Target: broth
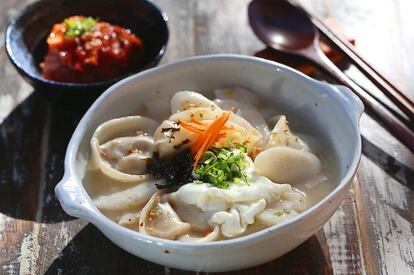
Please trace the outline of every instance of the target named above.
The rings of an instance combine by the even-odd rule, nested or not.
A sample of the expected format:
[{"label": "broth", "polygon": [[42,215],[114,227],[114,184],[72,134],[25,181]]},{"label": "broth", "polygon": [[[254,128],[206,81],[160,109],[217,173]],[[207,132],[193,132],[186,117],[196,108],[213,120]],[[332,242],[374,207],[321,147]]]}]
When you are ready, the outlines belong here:
[{"label": "broth", "polygon": [[[306,209],[316,204],[329,194],[334,188],[339,179],[338,163],[337,158],[332,148],[323,136],[323,134],[318,132],[314,129],[312,129],[311,125],[301,118],[296,117],[294,114],[281,108],[271,108],[262,101],[263,107],[259,110],[266,110],[267,114],[263,114],[269,124],[271,124],[271,118],[277,115],[285,114],[291,123],[291,130],[295,133],[308,144],[311,149],[319,158],[322,164],[322,173],[325,177],[325,180],[315,181],[305,181],[291,186],[295,189],[298,190],[306,195]],[[121,183],[107,176],[97,167],[90,161],[87,167],[83,180],[85,188],[93,201],[101,196],[108,195],[131,188],[137,183]],[[124,210],[109,210],[99,209],[104,215],[115,222],[119,222],[121,218],[129,213],[139,213],[145,205],[137,205]],[[141,116],[147,116],[158,121],[169,118],[158,116],[163,111],[154,113],[154,110],[143,108]],[[240,236],[252,233],[268,227],[259,223],[255,223],[248,226],[246,231]],[[139,231],[138,224],[124,224],[122,225],[133,230]],[[202,232],[192,230],[188,235],[191,237],[201,237]],[[218,239],[226,239],[226,237],[222,236]],[[274,125],[269,125],[270,130]],[[165,101],[170,101],[166,97]],[[160,103],[160,106],[165,105]]]}]

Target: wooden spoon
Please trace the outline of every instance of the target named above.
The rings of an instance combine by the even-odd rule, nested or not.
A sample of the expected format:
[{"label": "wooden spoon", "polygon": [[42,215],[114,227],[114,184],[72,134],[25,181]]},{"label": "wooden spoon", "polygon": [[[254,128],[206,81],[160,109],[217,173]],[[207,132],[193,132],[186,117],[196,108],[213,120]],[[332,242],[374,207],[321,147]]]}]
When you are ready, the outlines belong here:
[{"label": "wooden spoon", "polygon": [[277,50],[305,57],[309,59],[318,65],[335,78],[340,83],[350,88],[362,101],[367,109],[390,130],[392,134],[408,147],[414,153],[414,133],[410,129],[370,95],[351,80],[327,58],[320,48],[319,34],[307,15],[301,10],[294,7],[286,1],[264,0],[254,0],[249,4],[248,11],[249,22],[252,28],[260,40],[261,40],[267,45]]}]

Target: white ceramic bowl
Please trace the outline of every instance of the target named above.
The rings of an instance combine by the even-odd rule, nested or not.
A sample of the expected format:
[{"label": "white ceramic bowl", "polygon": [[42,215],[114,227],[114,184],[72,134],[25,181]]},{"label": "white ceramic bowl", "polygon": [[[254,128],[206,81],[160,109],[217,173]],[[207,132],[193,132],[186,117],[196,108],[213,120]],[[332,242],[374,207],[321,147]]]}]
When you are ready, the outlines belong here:
[{"label": "white ceramic bowl", "polygon": [[[267,262],[288,252],[302,243],[315,233],[334,213],[343,199],[351,183],[359,162],[361,151],[361,141],[358,123],[364,105],[346,87],[331,85],[314,80],[286,66],[254,57],[234,55],[212,55],[191,58],[152,69],[127,78],[114,85],[98,98],[80,122],[73,135],[68,147],[65,160],[65,175],[55,190],[63,208],[69,215],[89,221],[99,228],[112,242],[129,252],[146,260],[163,265],[187,270],[215,272],[245,268]],[[84,188],[82,182],[90,150],[89,141],[96,127],[103,122],[112,118],[134,114],[139,114],[141,103],[155,101],[161,95],[171,95],[180,90],[208,91],[220,87],[237,85],[245,87],[286,108],[289,118],[289,111],[312,123],[323,135],[328,143],[331,143],[338,160],[340,178],[334,190],[321,201],[309,209],[285,223],[239,238],[203,244],[193,244],[177,242],[144,235],[120,226],[102,215],[94,205]]]}]

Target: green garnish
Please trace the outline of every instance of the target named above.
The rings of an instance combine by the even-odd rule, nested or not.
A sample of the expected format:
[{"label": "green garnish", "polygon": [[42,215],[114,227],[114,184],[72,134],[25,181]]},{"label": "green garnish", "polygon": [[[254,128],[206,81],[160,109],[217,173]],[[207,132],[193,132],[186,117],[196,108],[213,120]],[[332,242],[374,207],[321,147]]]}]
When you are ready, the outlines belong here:
[{"label": "green garnish", "polygon": [[283,216],[288,215],[291,213],[289,209],[283,209],[283,210],[275,212],[274,214],[279,218]]},{"label": "green garnish", "polygon": [[74,17],[66,19],[65,18],[64,22],[66,25],[67,29],[65,33],[65,36],[74,37],[82,35],[83,33],[91,31],[95,26],[97,22],[97,20],[91,17],[84,17],[86,18],[80,17]]},{"label": "green garnish", "polygon": [[195,170],[195,174],[201,181],[210,183],[219,188],[224,189],[228,188],[230,182],[237,183],[247,183],[248,180],[246,172],[247,164],[245,157],[243,148],[237,149],[214,148],[205,152],[199,165]]}]

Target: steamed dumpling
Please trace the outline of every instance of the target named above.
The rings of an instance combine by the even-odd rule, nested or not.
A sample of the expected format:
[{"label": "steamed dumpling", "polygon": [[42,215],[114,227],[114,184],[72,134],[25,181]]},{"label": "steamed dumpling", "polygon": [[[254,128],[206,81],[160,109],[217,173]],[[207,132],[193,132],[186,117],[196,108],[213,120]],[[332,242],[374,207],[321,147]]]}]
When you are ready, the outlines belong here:
[{"label": "steamed dumpling", "polygon": [[310,151],[308,145],[298,137],[291,132],[286,118],[283,114],[279,119],[274,128],[270,134],[269,140],[265,147],[268,148],[278,146],[285,146],[290,147],[296,149]]},{"label": "steamed dumpling", "polygon": [[264,211],[257,215],[257,222],[258,222],[267,226],[271,226],[282,222],[292,217],[297,215],[302,212],[306,209],[306,196],[302,193],[295,190],[291,190],[290,192],[286,192],[279,201],[273,203],[268,206]]},{"label": "steamed dumpling", "polygon": [[291,190],[291,186],[287,184],[276,184],[265,177],[253,176],[252,183],[246,184],[231,184],[228,189],[221,189],[206,183],[189,183],[182,186],[175,192],[170,195],[173,197],[189,205],[195,206],[203,211],[220,211],[230,209],[235,203],[249,203],[256,202],[263,198],[269,203],[278,200],[282,195],[284,193]]},{"label": "steamed dumpling", "polygon": [[180,111],[171,115],[168,119],[177,123],[178,119],[189,122],[192,118],[200,120],[214,120],[220,116],[223,112],[219,107],[213,109],[208,107],[197,107],[195,108],[188,109],[186,110]]},{"label": "steamed dumpling", "polygon": [[152,136],[154,132],[158,127],[158,123],[154,120],[138,115],[133,116],[129,116],[118,118],[112,119],[100,125],[96,130],[93,137],[98,139],[100,143],[102,143],[115,138],[125,136]]},{"label": "steamed dumpling", "polygon": [[140,175],[145,174],[147,160],[151,158],[155,148],[154,142],[151,137],[143,136],[139,136],[135,137],[122,137],[111,140],[101,145],[100,146],[101,158],[113,168],[121,172],[133,175]]},{"label": "steamed dumpling", "polygon": [[256,129],[257,129],[262,136],[262,140],[260,144],[261,145],[265,144],[268,142],[270,135],[270,131],[268,126],[265,120],[258,110],[253,107],[253,106],[244,105],[243,108],[238,114],[245,119]]},{"label": "steamed dumpling", "polygon": [[321,162],[315,155],[309,152],[288,147],[277,146],[267,149],[257,155],[254,161],[254,166],[257,173],[275,182],[294,184],[316,176],[321,172]]},{"label": "steamed dumpling", "polygon": [[148,180],[130,188],[124,190],[118,191],[108,195],[101,195],[94,199],[94,203],[99,209],[110,210],[120,210],[133,209],[146,203],[150,198],[156,190],[156,182]]},{"label": "steamed dumpling", "polygon": [[171,102],[171,110],[173,114],[178,112],[187,110],[191,108],[205,107],[211,110],[220,109],[215,103],[204,96],[196,92],[190,91],[182,91],[178,92],[172,97]]},{"label": "steamed dumpling", "polygon": [[[265,209],[267,205],[276,202],[281,199],[284,194],[292,190],[290,185],[286,184],[277,184],[264,177],[259,176],[253,173],[252,180],[249,184],[231,184],[228,189],[220,189],[209,184],[205,183],[189,183],[182,186],[176,191],[169,195],[170,200],[174,202],[174,205],[184,205],[178,207],[178,213],[183,213],[182,207],[191,207],[191,213],[203,214],[199,216],[203,219],[195,221],[199,229],[205,229],[207,220],[210,228],[215,228],[218,226],[220,230],[220,234],[226,237],[233,237],[238,236],[244,233],[249,225],[255,223],[255,217]],[[188,219],[193,225],[194,219]]]},{"label": "steamed dumpling", "polygon": [[157,126],[156,122],[147,118],[139,116],[129,116],[110,120],[99,126],[92,137],[90,142],[91,146],[92,161],[95,167],[103,172],[107,176],[120,182],[139,182],[147,179],[146,170],[146,163],[147,159],[151,158],[155,148],[154,142],[152,136]]},{"label": "steamed dumpling", "polygon": [[[263,137],[261,133],[251,125],[248,121],[241,117],[232,113],[231,113],[230,117],[226,124],[226,126],[232,129],[232,133],[226,138],[219,140],[215,146],[218,147],[228,147],[230,142],[241,145],[246,145],[248,153],[251,153],[255,147],[257,145],[261,142]],[[196,107],[190,109],[173,114],[169,119],[171,121],[177,122],[179,119],[185,121],[189,122],[193,119],[202,120],[200,121],[212,122],[225,112],[218,107],[216,107],[213,109],[206,107]],[[172,144],[175,145],[177,144],[176,140],[171,140]],[[159,133],[159,130],[156,131]]]},{"label": "steamed dumpling", "polygon": [[141,215],[139,219],[139,229],[140,233],[148,234],[149,235],[163,238],[173,240],[177,239],[180,236],[187,233],[191,230],[191,225],[182,221],[171,206],[168,201],[163,200],[159,193],[155,193],[142,210]]},{"label": "steamed dumpling", "polygon": [[229,238],[237,236],[243,234],[246,230],[248,225],[255,223],[255,216],[262,212],[266,207],[266,202],[264,199],[260,199],[260,200],[249,205],[243,204],[235,204],[229,212],[225,211],[220,211],[214,214],[210,220],[210,224],[213,226],[219,225],[221,232],[224,236]]},{"label": "steamed dumpling", "polygon": [[[213,102],[201,95],[193,92],[179,92],[173,97],[172,104],[172,108],[178,112],[172,114],[157,130],[155,134],[155,142],[161,157],[174,152],[173,148],[178,146],[181,148],[189,147],[195,140],[197,136],[189,131],[181,128],[177,123],[180,120],[189,122],[193,119],[208,122],[212,122],[225,112]],[[261,143],[263,138],[262,134],[245,119],[231,112],[230,117],[226,124],[233,132],[227,138],[223,138],[214,145],[217,147],[228,147],[230,142],[235,144],[247,146],[247,152],[250,153],[254,150],[255,146]],[[169,138],[171,133],[162,129],[175,128],[174,139]],[[189,100],[185,100],[187,95]]]},{"label": "steamed dumpling", "polygon": [[224,110],[232,110],[237,115],[243,118],[249,122],[249,124],[259,131],[263,138],[262,142],[262,146],[266,143],[269,137],[270,131],[268,126],[263,116],[259,111],[263,107],[260,99],[257,95],[248,90],[244,88],[238,87],[233,87],[229,88],[217,89],[213,92],[217,98],[214,101],[218,106]]},{"label": "steamed dumpling", "polygon": [[159,126],[154,135],[154,139],[156,150],[161,158],[176,153],[178,150],[187,148],[193,144],[196,139],[196,134],[182,127],[179,127],[175,121],[169,120],[164,120],[160,126]]},{"label": "steamed dumpling", "polygon": [[204,232],[210,229],[210,227],[208,223],[211,217],[216,211],[204,211],[200,209],[194,205],[188,204],[179,199],[175,196],[167,196],[170,203],[174,205],[174,209],[179,216],[183,221],[192,224],[192,229],[200,232]]},{"label": "steamed dumpling", "polygon": [[[176,93],[171,100],[171,107],[173,115],[168,119],[175,121],[179,119],[186,121],[190,121],[192,117],[199,120],[214,120],[224,112],[215,102],[198,93],[190,91],[182,91]],[[229,122],[237,125],[245,129],[253,135],[257,135],[261,137],[260,133],[245,119],[243,117],[236,115],[232,112]]]}]

